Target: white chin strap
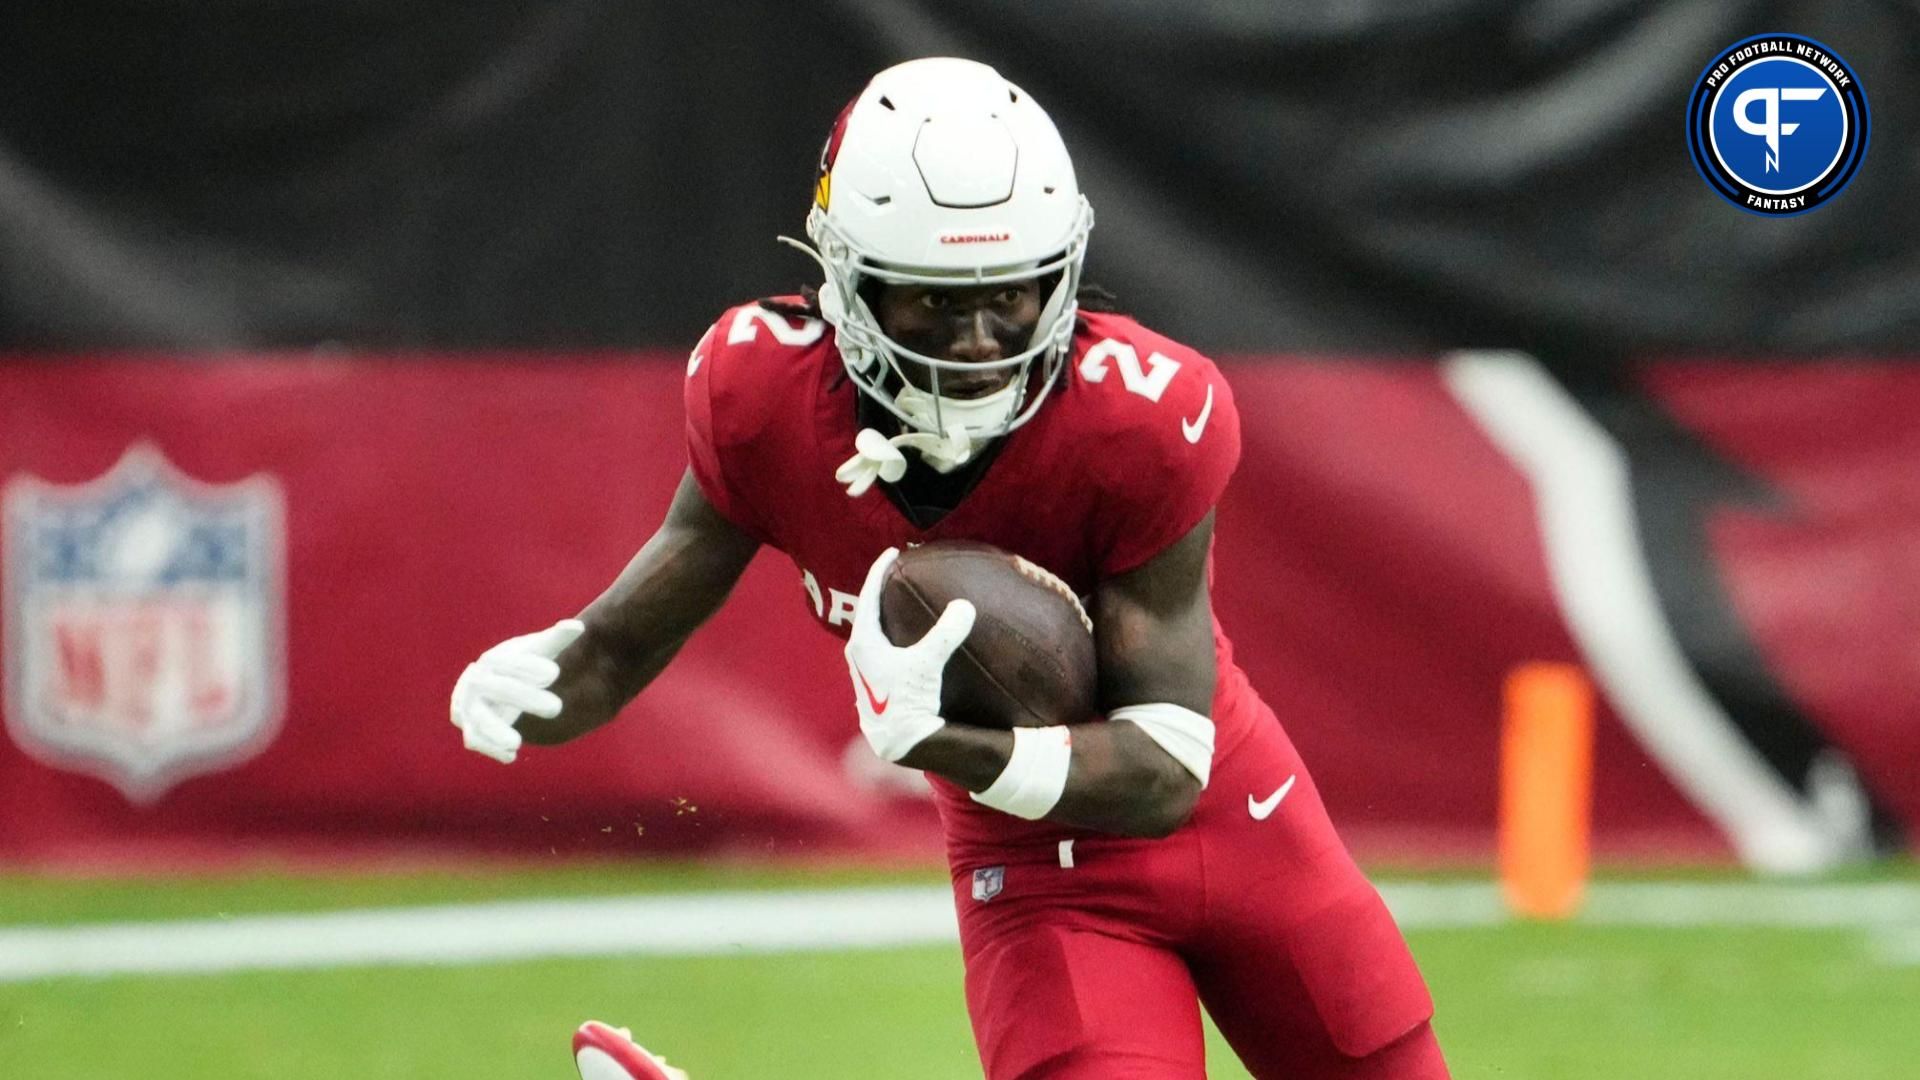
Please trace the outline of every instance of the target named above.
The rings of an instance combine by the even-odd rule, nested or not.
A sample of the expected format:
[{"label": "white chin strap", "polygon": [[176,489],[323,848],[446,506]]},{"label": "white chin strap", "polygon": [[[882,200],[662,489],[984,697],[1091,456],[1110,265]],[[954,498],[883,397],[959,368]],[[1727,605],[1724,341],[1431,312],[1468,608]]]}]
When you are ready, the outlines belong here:
[{"label": "white chin strap", "polygon": [[929,466],[944,474],[968,462],[987,440],[970,432],[1001,430],[1019,403],[1019,384],[1011,381],[1007,386],[976,399],[943,398],[909,385],[895,394],[895,405],[912,421],[930,428],[937,427],[945,434],[936,435],[926,431],[912,431],[888,438],[873,428],[862,429],[855,438],[856,454],[836,469],[836,480],[846,485],[849,498],[864,495],[878,479],[892,484],[903,477],[908,465],[902,449],[915,449]]}]

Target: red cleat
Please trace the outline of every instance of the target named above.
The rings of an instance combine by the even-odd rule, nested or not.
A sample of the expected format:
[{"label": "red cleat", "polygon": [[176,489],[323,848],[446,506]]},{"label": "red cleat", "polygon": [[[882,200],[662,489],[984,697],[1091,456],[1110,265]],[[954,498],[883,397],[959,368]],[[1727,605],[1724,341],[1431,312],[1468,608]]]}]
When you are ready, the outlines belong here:
[{"label": "red cleat", "polygon": [[587,1021],[578,1028],[573,1037],[573,1052],[581,1080],[689,1080],[685,1072],[666,1064],[665,1060],[651,1053],[632,1040],[630,1030],[610,1026],[598,1021]]}]

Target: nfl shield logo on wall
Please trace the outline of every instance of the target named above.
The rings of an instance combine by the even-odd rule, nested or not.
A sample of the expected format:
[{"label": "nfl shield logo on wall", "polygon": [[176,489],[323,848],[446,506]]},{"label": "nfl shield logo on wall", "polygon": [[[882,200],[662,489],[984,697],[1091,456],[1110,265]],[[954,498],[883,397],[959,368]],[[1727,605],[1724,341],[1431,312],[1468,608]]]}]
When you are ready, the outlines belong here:
[{"label": "nfl shield logo on wall", "polygon": [[155,448],[133,446],[107,474],[87,483],[64,487],[21,475],[9,480],[4,499],[5,709],[9,734],[24,751],[47,764],[107,779],[135,802],[149,802],[186,777],[230,767],[263,750],[279,726],[284,701],[283,516],[280,487],[264,474],[230,485],[205,485],[175,470]]}]

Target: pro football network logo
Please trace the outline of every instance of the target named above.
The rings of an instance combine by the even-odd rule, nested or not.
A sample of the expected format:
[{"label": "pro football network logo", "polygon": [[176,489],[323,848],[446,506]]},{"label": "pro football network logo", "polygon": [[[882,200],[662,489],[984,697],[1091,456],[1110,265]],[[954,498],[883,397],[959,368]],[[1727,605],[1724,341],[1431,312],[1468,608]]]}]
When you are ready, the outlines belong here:
[{"label": "pro football network logo", "polygon": [[1765,34],[1742,40],[1727,48],[1706,66],[1690,98],[1687,121],[1690,153],[1700,174],[1717,193],[1745,211],[1770,216],[1792,216],[1822,206],[1844,190],[1863,162],[1869,141],[1869,111],[1864,91],[1852,69],[1826,46],[1810,38],[1789,34]]},{"label": "pro football network logo", "polygon": [[187,776],[229,767],[264,749],[279,726],[284,701],[283,502],[277,483],[263,475],[225,486],[205,485],[178,472],[152,446],[133,446],[107,474],[80,485],[60,486],[22,475],[8,481],[4,498],[6,729],[22,750],[50,765],[100,776],[137,802],[150,802]]}]

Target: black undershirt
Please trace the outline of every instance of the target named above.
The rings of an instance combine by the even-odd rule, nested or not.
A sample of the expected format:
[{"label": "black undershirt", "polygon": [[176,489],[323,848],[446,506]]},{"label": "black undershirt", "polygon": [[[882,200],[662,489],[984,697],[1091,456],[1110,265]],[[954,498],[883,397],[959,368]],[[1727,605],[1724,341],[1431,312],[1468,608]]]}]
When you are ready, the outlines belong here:
[{"label": "black undershirt", "polygon": [[[1004,443],[1005,438],[995,438],[979,451],[965,464],[945,474],[926,464],[917,452],[906,453],[907,471],[897,483],[881,482],[880,487],[915,528],[929,530],[956,508],[978,483]],[[902,432],[905,426],[899,419],[864,393],[857,393],[857,421],[863,427],[871,427],[890,437]]]}]

